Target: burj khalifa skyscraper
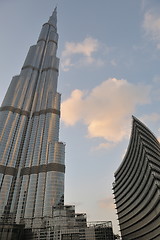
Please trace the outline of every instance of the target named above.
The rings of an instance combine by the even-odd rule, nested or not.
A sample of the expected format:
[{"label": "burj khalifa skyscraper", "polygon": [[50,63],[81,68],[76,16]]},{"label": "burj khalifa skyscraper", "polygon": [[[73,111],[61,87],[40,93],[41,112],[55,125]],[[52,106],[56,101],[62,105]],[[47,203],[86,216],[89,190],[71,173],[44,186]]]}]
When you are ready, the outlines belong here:
[{"label": "burj khalifa skyscraper", "polygon": [[42,227],[44,220],[50,225],[52,220],[52,212],[54,207],[63,206],[64,202],[64,180],[65,168],[64,159],[65,145],[59,141],[60,100],[61,96],[57,91],[57,83],[59,68],[59,60],[56,56],[58,38],[57,29],[57,14],[56,7],[48,22],[43,25],[41,32],[36,45],[30,47],[29,51],[23,66],[19,75],[13,77],[0,109],[0,222],[21,224],[25,224],[25,228]]}]

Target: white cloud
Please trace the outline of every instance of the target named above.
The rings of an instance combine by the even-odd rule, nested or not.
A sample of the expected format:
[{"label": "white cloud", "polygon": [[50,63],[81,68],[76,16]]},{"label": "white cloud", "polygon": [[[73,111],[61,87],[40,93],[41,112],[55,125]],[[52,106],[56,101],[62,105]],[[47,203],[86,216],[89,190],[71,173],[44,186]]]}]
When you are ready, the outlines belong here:
[{"label": "white cloud", "polygon": [[[93,56],[98,50],[100,46],[100,44],[98,40],[91,37],[87,37],[81,42],[76,43],[74,42],[68,42],[65,44],[65,48],[63,52],[62,51],[61,61],[62,70],[67,71],[72,67],[74,66],[89,65],[101,66],[104,64],[103,60]],[[76,56],[76,60],[75,58]]]},{"label": "white cloud", "polygon": [[148,36],[152,39],[151,40],[155,41],[157,45],[157,48],[160,49],[160,17],[158,13],[158,15],[156,14],[152,11],[149,11],[145,14],[144,19],[143,26],[145,31],[147,35]]},{"label": "white cloud", "polygon": [[99,43],[97,42],[99,41],[90,37],[87,38],[85,38],[83,42],[77,43],[71,42],[67,42],[65,46],[65,49],[62,54],[62,57],[66,57],[67,55],[67,57],[74,54],[82,54],[87,57],[91,57],[92,53],[96,51],[97,51]]},{"label": "white cloud", "polygon": [[62,103],[62,119],[66,124],[71,125],[77,124],[75,122],[81,121],[87,126],[88,132],[88,136],[92,138],[97,137],[103,138],[108,141],[113,142],[118,142],[127,137],[130,127],[131,115],[135,112],[136,106],[142,104],[146,104],[150,102],[150,87],[142,84],[134,84],[130,83],[126,80],[119,80],[114,78],[110,78],[102,83],[91,91],[87,93],[78,89],[73,91],[70,97]]},{"label": "white cloud", "polygon": [[71,63],[71,59],[69,58],[64,58],[61,64],[62,65],[62,69],[65,71],[69,71],[70,67],[75,66],[73,65],[75,64]]}]

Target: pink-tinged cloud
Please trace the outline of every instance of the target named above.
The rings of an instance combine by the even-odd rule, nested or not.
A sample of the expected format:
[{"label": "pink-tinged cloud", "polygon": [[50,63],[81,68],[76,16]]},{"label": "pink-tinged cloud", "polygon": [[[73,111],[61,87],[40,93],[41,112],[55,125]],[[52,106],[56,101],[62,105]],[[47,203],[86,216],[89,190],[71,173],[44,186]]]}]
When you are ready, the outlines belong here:
[{"label": "pink-tinged cloud", "polygon": [[108,210],[109,208],[110,210],[113,209],[111,210],[115,209],[114,201],[113,200],[113,196],[110,196],[110,197],[103,199],[102,199],[97,202],[100,208]]},{"label": "pink-tinged cloud", "polygon": [[115,143],[111,142],[102,142],[104,143],[100,143],[100,144],[91,150],[95,151],[105,149],[111,149],[115,147]]},{"label": "pink-tinged cloud", "polygon": [[68,99],[62,102],[62,119],[66,125],[73,125],[80,121],[84,123],[87,127],[88,131],[88,136],[92,138],[97,137],[103,138],[108,141],[115,142],[119,142],[128,135],[130,128],[131,115],[135,112],[137,106],[140,105],[146,104],[150,102],[150,93],[151,89],[150,86],[145,85],[141,84],[134,84],[130,83],[126,80],[119,80],[114,78],[110,78],[99,85],[87,93],[87,92],[79,90],[74,90],[71,95]]}]

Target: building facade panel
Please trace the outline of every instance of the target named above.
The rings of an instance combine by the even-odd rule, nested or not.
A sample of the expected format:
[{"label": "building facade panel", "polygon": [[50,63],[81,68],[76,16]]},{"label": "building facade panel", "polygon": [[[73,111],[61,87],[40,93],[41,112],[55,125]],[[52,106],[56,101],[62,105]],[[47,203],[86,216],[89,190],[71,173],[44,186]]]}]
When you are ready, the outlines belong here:
[{"label": "building facade panel", "polygon": [[117,212],[122,236],[122,239],[126,240],[145,239],[156,239],[160,238],[160,230],[159,226],[160,212],[160,194],[159,181],[156,180],[160,178],[160,145],[155,136],[151,133],[149,129],[137,119],[133,117],[133,124],[130,142],[128,148],[127,152],[122,163],[119,168],[115,174],[115,184],[114,182],[113,187],[115,198],[115,203],[117,208]]},{"label": "building facade panel", "polygon": [[13,77],[1,107],[0,110],[0,182],[1,186],[0,195],[0,222],[7,219],[18,223],[23,223],[27,227],[32,228],[32,225],[41,227],[46,221],[47,217],[52,218],[52,208],[64,204],[64,182],[65,166],[64,157],[65,145],[59,141],[60,100],[60,95],[57,91],[57,87],[59,60],[56,56],[58,37],[56,25],[56,8],[48,22],[44,24],[36,45],[32,46],[29,51],[19,76]]}]

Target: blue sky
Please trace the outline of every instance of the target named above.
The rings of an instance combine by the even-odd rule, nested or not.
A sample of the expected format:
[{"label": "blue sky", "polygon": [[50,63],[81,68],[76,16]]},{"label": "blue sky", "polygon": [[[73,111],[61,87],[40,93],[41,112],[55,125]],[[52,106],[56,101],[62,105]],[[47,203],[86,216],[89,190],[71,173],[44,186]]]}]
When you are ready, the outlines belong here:
[{"label": "blue sky", "polygon": [[60,133],[60,140],[66,142],[66,173],[65,200],[67,204],[75,204],[77,212],[86,212],[89,220],[113,220],[114,229],[118,234],[117,218],[113,203],[112,186],[114,179],[114,173],[120,164],[122,160],[128,145],[132,121],[132,115],[136,116],[148,126],[159,139],[160,135],[160,110],[159,106],[160,96],[160,69],[159,65],[160,53],[160,0],[136,0],[132,1],[124,0],[120,1],[114,0],[110,1],[102,0],[61,0],[57,1],[45,0],[0,0],[0,27],[1,31],[0,40],[0,102],[2,102],[4,95],[13,76],[19,73],[30,46],[36,43],[42,24],[47,21],[58,1],[58,25],[59,41],[58,56],[61,60],[58,91],[62,94],[62,119]]}]

